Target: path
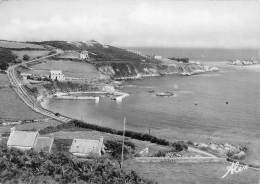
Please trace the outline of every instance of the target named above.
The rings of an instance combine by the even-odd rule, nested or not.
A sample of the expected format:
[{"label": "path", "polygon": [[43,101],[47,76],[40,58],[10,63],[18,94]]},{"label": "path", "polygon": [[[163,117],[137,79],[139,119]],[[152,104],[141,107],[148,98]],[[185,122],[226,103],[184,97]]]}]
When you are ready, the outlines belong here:
[{"label": "path", "polygon": [[57,116],[56,117],[55,113],[43,108],[39,103],[39,102],[31,97],[24,88],[21,83],[17,77],[15,73],[15,68],[22,65],[37,61],[38,60],[55,56],[61,54],[61,52],[59,51],[57,51],[58,53],[46,56],[23,63],[17,64],[10,67],[9,67],[7,71],[8,77],[13,88],[20,98],[31,108],[35,111],[54,119],[55,119],[62,122],[67,122],[72,119],[63,115]]}]

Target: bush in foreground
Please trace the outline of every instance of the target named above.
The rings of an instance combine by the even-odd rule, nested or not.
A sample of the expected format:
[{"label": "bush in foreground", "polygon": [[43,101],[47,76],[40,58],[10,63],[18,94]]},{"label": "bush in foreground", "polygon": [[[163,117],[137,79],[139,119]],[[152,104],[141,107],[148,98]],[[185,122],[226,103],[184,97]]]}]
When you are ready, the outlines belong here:
[{"label": "bush in foreground", "polygon": [[22,152],[22,151],[15,149],[9,149],[5,147],[1,147],[0,152],[0,183],[112,183],[110,184],[117,183],[155,183],[144,179],[139,176],[133,171],[128,173],[123,170],[119,168],[118,164],[108,159],[94,159],[87,161],[81,161],[73,160],[69,155],[62,153],[52,154],[44,153],[42,152],[38,153],[31,151]]}]

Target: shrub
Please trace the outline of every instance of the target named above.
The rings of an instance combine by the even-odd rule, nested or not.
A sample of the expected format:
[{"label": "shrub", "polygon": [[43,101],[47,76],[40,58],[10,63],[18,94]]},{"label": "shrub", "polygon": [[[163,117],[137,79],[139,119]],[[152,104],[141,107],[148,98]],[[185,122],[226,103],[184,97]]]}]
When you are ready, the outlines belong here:
[{"label": "shrub", "polygon": [[[121,159],[122,149],[122,141],[113,140],[109,140],[104,143],[106,147],[106,148],[109,152],[113,159],[119,160]],[[126,141],[124,143],[124,159],[127,159],[133,156],[135,148],[135,146],[132,142]]]},{"label": "shrub", "polygon": [[25,54],[23,56],[23,60],[25,61],[29,61],[30,57],[29,55]]},{"label": "shrub", "polygon": [[18,57],[12,53],[9,49],[4,48],[0,48],[0,63],[6,62],[7,63],[15,62],[15,61]]},{"label": "shrub", "polygon": [[188,146],[182,141],[178,141],[180,142],[176,142],[171,145],[171,146],[175,148],[175,151],[181,151],[189,149],[188,148]]},{"label": "shrub", "polygon": [[51,154],[42,152],[38,153],[33,151],[29,151],[23,152],[17,149],[9,149],[6,147],[0,147],[0,183],[154,183],[154,182],[144,179],[139,176],[133,171],[127,172],[121,169],[112,160],[102,158],[85,161],[80,161],[74,160],[68,155],[63,153]]},{"label": "shrub", "polygon": [[9,64],[7,62],[3,62],[1,63],[0,64],[0,70],[4,71],[8,69]]},{"label": "shrub", "polygon": [[193,146],[194,146],[194,143],[191,141],[187,141],[187,144]]}]

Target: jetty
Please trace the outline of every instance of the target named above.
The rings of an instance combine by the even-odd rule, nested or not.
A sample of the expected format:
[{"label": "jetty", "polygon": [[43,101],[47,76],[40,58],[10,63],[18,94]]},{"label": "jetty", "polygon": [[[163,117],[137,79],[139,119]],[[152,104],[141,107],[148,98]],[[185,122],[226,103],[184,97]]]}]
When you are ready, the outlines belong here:
[{"label": "jetty", "polygon": [[157,93],[156,96],[165,97],[165,96],[169,97],[174,95],[174,93],[172,92],[159,92],[161,93]]}]

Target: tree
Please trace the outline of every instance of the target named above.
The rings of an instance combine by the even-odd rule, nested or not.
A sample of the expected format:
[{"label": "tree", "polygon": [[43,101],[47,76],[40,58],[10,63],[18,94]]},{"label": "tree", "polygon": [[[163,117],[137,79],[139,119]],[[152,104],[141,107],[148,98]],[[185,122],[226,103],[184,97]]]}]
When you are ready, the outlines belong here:
[{"label": "tree", "polygon": [[3,63],[0,63],[0,69],[3,71],[7,70],[7,69],[9,65],[9,64],[5,62],[1,62]]},{"label": "tree", "polygon": [[28,61],[29,61],[30,57],[29,55],[25,54],[23,56],[23,60]]},{"label": "tree", "polygon": [[31,92],[35,94],[38,93],[38,89],[35,87],[34,86],[31,90]]}]

